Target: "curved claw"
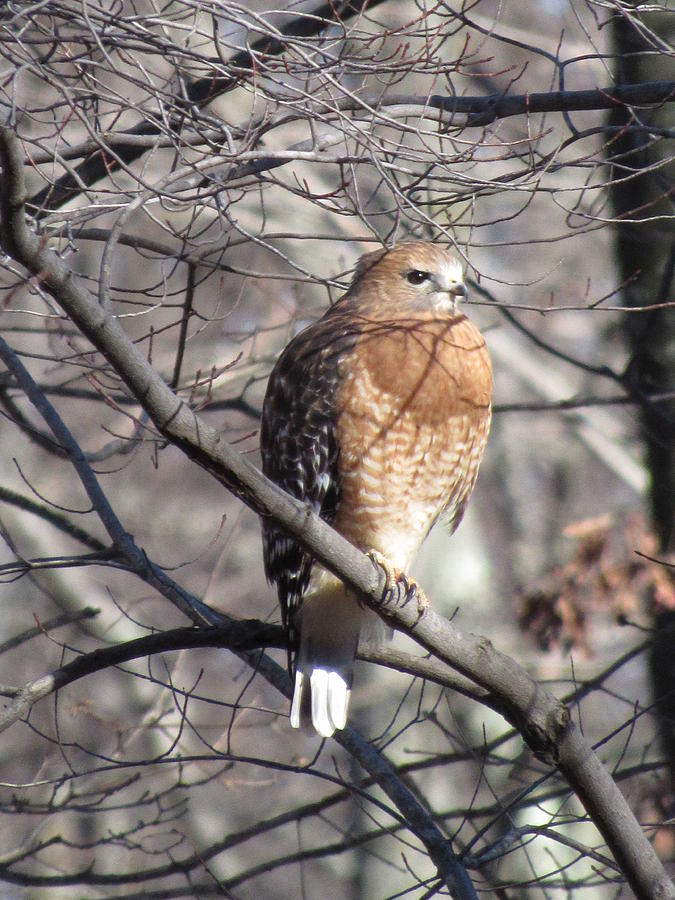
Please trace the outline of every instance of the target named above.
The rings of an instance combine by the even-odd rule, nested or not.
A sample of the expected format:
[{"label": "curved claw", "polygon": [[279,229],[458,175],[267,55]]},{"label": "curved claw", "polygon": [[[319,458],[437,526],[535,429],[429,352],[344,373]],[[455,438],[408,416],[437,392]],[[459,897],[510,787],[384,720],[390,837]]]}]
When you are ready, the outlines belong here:
[{"label": "curved claw", "polygon": [[404,606],[412,600],[416,600],[419,615],[429,604],[424,593],[416,581],[410,578],[403,572],[395,568],[389,560],[378,551],[370,549],[366,554],[376,566],[384,571],[386,581],[382,599],[384,605],[391,603],[400,603]]}]

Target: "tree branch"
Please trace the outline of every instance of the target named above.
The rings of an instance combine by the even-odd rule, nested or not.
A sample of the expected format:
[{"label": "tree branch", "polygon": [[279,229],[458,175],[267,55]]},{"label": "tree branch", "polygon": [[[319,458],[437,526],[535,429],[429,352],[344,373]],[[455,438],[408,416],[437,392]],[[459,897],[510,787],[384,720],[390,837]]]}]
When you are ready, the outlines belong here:
[{"label": "tree branch", "polygon": [[[0,713],[0,733],[25,716],[33,705],[45,696],[95,672],[135,659],[163,653],[209,647],[227,649],[240,654],[260,649],[288,649],[287,632],[280,626],[254,620],[230,620],[221,625],[206,627],[184,627],[163,631],[83,654],[56,670],[19,688],[0,689],[0,695],[16,698],[14,704]],[[358,655],[360,659],[432,681],[501,711],[500,702],[474,686],[472,682],[459,676],[450,668],[435,661],[386,648],[379,650],[362,649]],[[98,610],[88,607],[75,613],[62,615],[25,631],[0,645],[0,653],[13,649],[21,643],[61,626],[97,615]],[[283,693],[290,697],[290,683],[284,688]],[[52,679],[51,687],[47,688],[45,679]]]},{"label": "tree branch", "polygon": [[[286,635],[280,626],[269,625],[256,620],[242,620],[215,627],[203,628],[178,628],[95,650],[80,656],[56,670],[31,682],[12,692],[13,702],[0,711],[0,733],[26,716],[34,704],[48,695],[83,677],[110,667],[151,655],[179,650],[208,647],[225,648],[235,651],[248,651],[264,647],[287,647]],[[93,615],[92,610],[86,609],[80,617]]]},{"label": "tree branch", "polygon": [[[253,72],[260,56],[277,56],[285,51],[288,38],[312,37],[337,22],[347,20],[379,5],[385,0],[330,0],[299,15],[277,30],[275,34],[265,35],[225,61],[228,72],[236,73],[223,76],[215,75],[199,79],[188,85],[185,97],[175,96],[174,102],[178,110],[169,120],[169,129],[179,133],[185,121],[214,100],[237,87],[245,76]],[[128,165],[143,155],[148,149],[145,145],[127,144],[116,149],[119,160],[111,159],[102,148],[96,150],[76,168],[42,190],[30,200],[30,204],[38,208],[40,217],[49,211],[58,209],[88,187],[119,169],[122,163]],[[144,121],[123,133],[125,137],[159,136],[163,131],[151,121]],[[222,61],[214,58],[213,65],[223,69]]]},{"label": "tree branch", "polygon": [[496,120],[516,115],[527,115],[546,112],[564,112],[611,109],[621,106],[640,105],[655,105],[675,101],[675,81],[659,81],[594,88],[589,90],[541,92],[510,96],[503,94],[493,94],[483,98],[471,97],[446,97],[435,95],[430,98],[429,106],[455,113],[462,112],[468,115],[467,126],[485,126]]},{"label": "tree branch", "polygon": [[[358,98],[347,97],[320,104],[322,112],[363,112],[371,116],[373,110],[402,106],[409,108],[409,115],[422,115],[428,110],[438,110],[453,116],[466,115],[465,121],[450,124],[465,127],[484,127],[500,119],[540,113],[614,109],[621,106],[640,105],[658,105],[675,101],[675,81],[660,81],[594,88],[589,90],[540,92],[515,95],[496,93],[485,96],[462,96],[432,95],[427,97],[401,94],[365,95]],[[150,122],[146,121],[114,137],[108,145],[99,147],[74,169],[40,191],[28,201],[39,220],[47,213],[58,209],[98,181],[144,155],[149,149],[148,145],[125,142],[132,136],[158,137],[162,130]],[[213,77],[195,82],[190,90],[187,105],[198,109],[235,87],[239,79],[232,77]],[[292,160],[282,157],[276,160],[266,155],[260,162],[244,164],[236,177],[260,171],[266,161],[266,168],[275,168]],[[170,128],[179,133],[184,121],[185,112],[170,119]],[[350,16],[356,14],[364,4],[345,3]],[[283,52],[283,43],[275,40],[273,49],[267,52]],[[302,143],[299,148],[314,147],[311,141]],[[370,7],[384,0],[371,0]],[[322,29],[329,24],[327,20],[320,24]],[[117,159],[111,156],[113,146]],[[177,98],[178,105],[184,102]]]},{"label": "tree branch", "polygon": [[[200,601],[185,592],[162,571],[159,566],[151,562],[143,551],[136,544],[132,536],[125,530],[100,486],[95,474],[72,435],[9,345],[0,337],[0,358],[12,373],[30,401],[40,413],[73,465],[91,502],[93,507],[111,539],[114,549],[124,560],[132,571],[157,588],[187,616],[196,623],[212,625],[222,621],[222,617]],[[5,234],[8,223],[4,208],[0,232]],[[8,171],[3,163],[3,176]]]}]

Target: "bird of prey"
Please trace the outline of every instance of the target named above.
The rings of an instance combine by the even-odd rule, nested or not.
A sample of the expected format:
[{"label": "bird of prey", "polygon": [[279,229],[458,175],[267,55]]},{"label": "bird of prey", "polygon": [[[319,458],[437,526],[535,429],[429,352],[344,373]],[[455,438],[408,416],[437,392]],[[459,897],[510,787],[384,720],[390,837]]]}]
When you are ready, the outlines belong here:
[{"label": "bird of prey", "polygon": [[[406,241],[390,250],[379,250],[361,257],[349,290],[321,318],[294,337],[279,357],[270,377],[264,402],[261,432],[262,471],[287,492],[310,507],[360,550],[373,551],[395,571],[405,572],[437,518],[445,516],[451,533],[459,524],[475,482],[488,435],[491,415],[492,370],[484,339],[474,324],[457,307],[466,294],[462,263],[449,249],[431,242]],[[283,621],[292,639],[299,632],[298,656],[290,661],[294,690],[290,719],[294,727],[311,725],[326,738],[345,726],[359,637],[379,619],[359,603],[356,596],[271,520],[262,519],[265,574],[277,586]]]}]

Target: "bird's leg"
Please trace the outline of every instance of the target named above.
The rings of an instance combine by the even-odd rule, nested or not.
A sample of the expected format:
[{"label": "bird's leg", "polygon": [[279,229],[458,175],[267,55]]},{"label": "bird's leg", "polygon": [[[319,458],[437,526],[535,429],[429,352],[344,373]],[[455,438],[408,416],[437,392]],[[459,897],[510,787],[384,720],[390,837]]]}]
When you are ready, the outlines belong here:
[{"label": "bird's leg", "polygon": [[416,581],[410,578],[404,573],[394,567],[390,561],[377,550],[372,549],[366,553],[375,566],[384,572],[386,581],[383,593],[382,602],[385,606],[391,603],[405,605],[412,600],[416,600],[419,616],[429,605],[428,599]]}]

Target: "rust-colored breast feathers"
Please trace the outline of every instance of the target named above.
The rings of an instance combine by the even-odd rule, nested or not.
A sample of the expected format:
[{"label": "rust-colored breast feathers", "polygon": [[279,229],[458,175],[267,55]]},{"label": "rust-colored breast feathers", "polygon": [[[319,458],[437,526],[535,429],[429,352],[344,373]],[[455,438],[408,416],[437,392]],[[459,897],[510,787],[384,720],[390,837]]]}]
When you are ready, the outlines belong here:
[{"label": "rust-colored breast feathers", "polygon": [[491,368],[483,337],[470,320],[461,314],[444,321],[428,316],[392,321],[374,322],[365,329],[348,363],[356,370],[366,369],[373,391],[373,399],[395,397],[400,411],[407,410],[422,424],[439,424],[458,414],[475,412],[480,418],[489,407],[492,388]]},{"label": "rust-colored breast feathers", "polygon": [[477,328],[462,314],[442,320],[426,314],[406,319],[370,319],[353,350],[341,362],[341,376],[336,400],[341,499],[334,526],[360,547],[371,546],[387,554],[393,563],[403,568],[407,566],[441,511],[446,510],[452,528],[457,527],[476,476],[489,429],[492,382],[490,361],[483,338]]}]

